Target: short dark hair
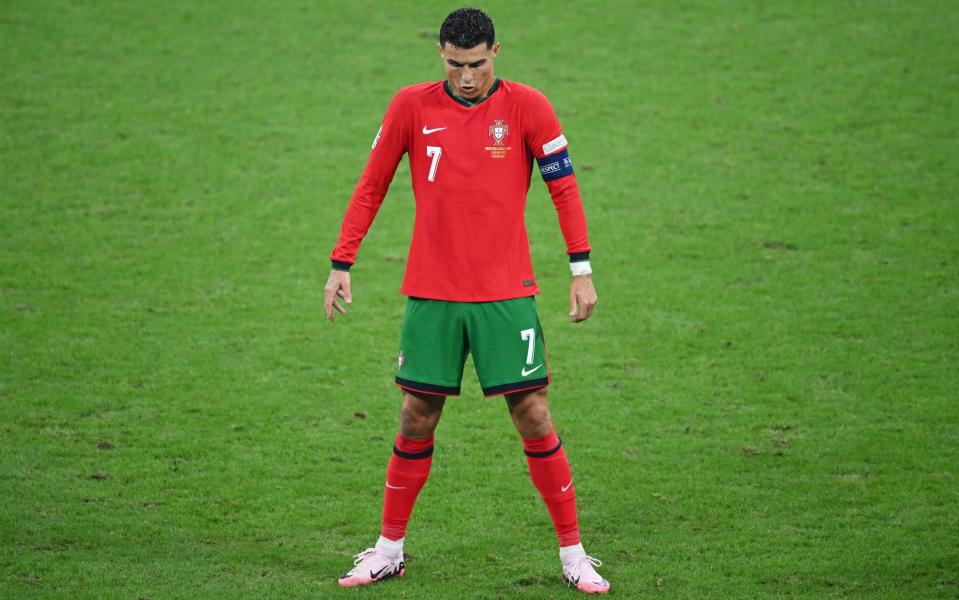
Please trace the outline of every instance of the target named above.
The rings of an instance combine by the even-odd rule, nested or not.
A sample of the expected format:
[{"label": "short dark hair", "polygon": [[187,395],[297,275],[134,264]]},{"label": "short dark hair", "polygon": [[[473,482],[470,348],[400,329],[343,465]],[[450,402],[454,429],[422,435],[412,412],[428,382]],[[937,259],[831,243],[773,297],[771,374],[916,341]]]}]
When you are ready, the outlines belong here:
[{"label": "short dark hair", "polygon": [[491,19],[483,10],[472,8],[460,8],[450,13],[442,23],[439,34],[439,43],[443,47],[447,42],[454,46],[465,49],[472,48],[484,42],[488,49],[492,47],[495,41],[495,30]]}]

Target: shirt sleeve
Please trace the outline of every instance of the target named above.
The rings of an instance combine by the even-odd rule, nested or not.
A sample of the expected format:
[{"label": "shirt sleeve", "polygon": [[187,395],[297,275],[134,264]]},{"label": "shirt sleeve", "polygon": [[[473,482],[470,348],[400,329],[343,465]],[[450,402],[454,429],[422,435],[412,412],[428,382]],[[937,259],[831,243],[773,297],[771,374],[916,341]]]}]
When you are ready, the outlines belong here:
[{"label": "shirt sleeve", "polygon": [[339,237],[331,256],[334,269],[348,270],[355,261],[357,252],[377,213],[392,181],[398,164],[408,147],[409,133],[407,113],[403,96],[401,91],[393,99],[388,107],[381,126],[374,139],[367,164],[354,190],[342,222]]},{"label": "shirt sleeve", "polygon": [[544,95],[536,90],[530,95],[528,117],[529,126],[525,132],[528,149],[537,162],[542,176],[548,188],[558,216],[560,226],[571,262],[588,261],[591,248],[589,243],[585,213],[571,159],[568,153],[568,144],[559,121],[551,105]]}]

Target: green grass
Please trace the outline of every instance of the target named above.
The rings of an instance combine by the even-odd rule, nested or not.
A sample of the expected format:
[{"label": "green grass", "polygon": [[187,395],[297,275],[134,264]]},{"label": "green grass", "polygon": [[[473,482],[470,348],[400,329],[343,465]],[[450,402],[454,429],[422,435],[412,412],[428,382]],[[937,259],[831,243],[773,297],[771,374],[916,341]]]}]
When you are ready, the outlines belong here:
[{"label": "green grass", "polygon": [[[502,400],[483,400],[472,372],[440,424],[433,473],[412,518],[407,578],[368,589],[339,591],[334,580],[376,535],[384,470],[400,407],[392,378],[403,303],[398,291],[412,223],[412,200],[405,163],[353,269],[354,301],[350,315],[332,325],[322,319],[322,290],[340,219],[388,100],[401,85],[443,77],[432,36],[452,4],[337,3],[31,2],[5,1],[0,22],[0,598],[128,598],[572,598],[561,584],[551,526],[531,484]],[[544,185],[534,180],[527,215],[554,375],[550,401],[576,475],[585,542],[620,598],[956,597],[959,592],[959,92],[959,10],[953,2],[490,3],[503,46],[496,74],[536,86],[551,98],[565,127],[587,207],[600,303],[593,320],[575,327],[565,321],[568,275],[561,236]]]}]

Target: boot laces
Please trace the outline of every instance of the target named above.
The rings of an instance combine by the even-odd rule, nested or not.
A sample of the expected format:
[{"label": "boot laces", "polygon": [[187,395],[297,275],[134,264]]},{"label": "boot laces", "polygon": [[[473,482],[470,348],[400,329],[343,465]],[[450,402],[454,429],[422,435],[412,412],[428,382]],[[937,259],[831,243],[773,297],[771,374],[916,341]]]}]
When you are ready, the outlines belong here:
[{"label": "boot laces", "polygon": [[603,562],[589,555],[584,555],[576,561],[576,562],[569,571],[570,575],[573,580],[578,582],[583,575],[591,576],[594,575],[601,580],[604,579],[596,572],[594,567],[602,566]]},{"label": "boot laces", "polygon": [[368,568],[368,567],[363,564],[372,559],[373,559],[376,554],[375,548],[369,548],[355,555],[354,568],[347,574],[354,575]]},{"label": "boot laces", "polygon": [[353,564],[358,566],[362,562],[368,557],[375,553],[375,548],[371,547],[355,555],[356,559]]}]

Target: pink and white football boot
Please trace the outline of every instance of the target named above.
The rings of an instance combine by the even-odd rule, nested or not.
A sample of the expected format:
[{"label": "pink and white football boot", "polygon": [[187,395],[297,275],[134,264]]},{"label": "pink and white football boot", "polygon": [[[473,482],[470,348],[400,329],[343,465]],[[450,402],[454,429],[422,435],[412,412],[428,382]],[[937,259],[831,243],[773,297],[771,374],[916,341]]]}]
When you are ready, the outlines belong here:
[{"label": "pink and white football boot", "polygon": [[610,583],[597,573],[594,567],[601,566],[603,562],[590,556],[584,554],[574,559],[570,565],[564,566],[563,577],[568,586],[574,587],[580,591],[589,594],[600,594],[607,593],[610,588]]},{"label": "pink and white football boot", "polygon": [[394,576],[402,577],[405,572],[404,560],[402,551],[395,559],[378,552],[375,548],[369,548],[355,556],[354,567],[337,580],[341,587],[351,587],[372,584]]}]

